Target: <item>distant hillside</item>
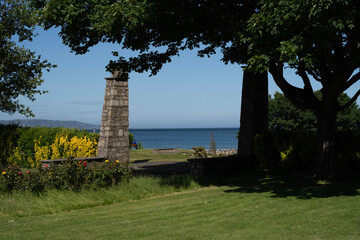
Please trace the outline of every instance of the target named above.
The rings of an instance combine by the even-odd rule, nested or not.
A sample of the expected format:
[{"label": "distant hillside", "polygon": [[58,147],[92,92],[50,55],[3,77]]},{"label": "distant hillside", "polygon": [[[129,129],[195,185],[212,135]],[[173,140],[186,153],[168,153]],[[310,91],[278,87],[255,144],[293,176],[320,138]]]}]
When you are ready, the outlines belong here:
[{"label": "distant hillside", "polygon": [[38,127],[36,126],[45,127],[62,127],[69,128],[88,129],[86,130],[94,129],[98,129],[101,127],[98,125],[96,125],[84,123],[76,121],[63,121],[53,120],[33,119],[16,119],[14,120],[0,120],[0,124],[7,124],[12,123],[19,124],[19,126],[30,127]]}]

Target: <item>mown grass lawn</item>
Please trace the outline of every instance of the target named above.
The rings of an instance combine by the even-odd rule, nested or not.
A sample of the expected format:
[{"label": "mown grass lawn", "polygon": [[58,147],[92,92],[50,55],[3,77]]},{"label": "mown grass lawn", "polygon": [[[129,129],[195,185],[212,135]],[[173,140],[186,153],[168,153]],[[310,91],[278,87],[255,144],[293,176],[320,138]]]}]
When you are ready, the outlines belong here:
[{"label": "mown grass lawn", "polygon": [[130,162],[149,162],[170,161],[187,161],[187,159],[189,159],[191,154],[193,154],[192,150],[181,149],[179,153],[173,154],[155,153],[154,154],[153,149],[141,149],[137,150],[134,149],[130,150]]},{"label": "mown grass lawn", "polygon": [[[356,182],[350,183],[346,182],[333,184],[327,184],[297,175],[277,176],[262,173],[255,175],[249,175],[233,180],[206,186],[194,185],[182,191],[166,191],[146,195],[142,198],[120,201],[105,205],[94,205],[88,208],[58,211],[51,214],[38,214],[22,217],[16,214],[16,210],[5,214],[3,210],[0,219],[0,239],[360,239],[360,185]],[[156,188],[152,185],[148,191],[149,193]],[[5,203],[7,197],[3,197],[1,205]],[[173,184],[179,184],[178,180]]]}]

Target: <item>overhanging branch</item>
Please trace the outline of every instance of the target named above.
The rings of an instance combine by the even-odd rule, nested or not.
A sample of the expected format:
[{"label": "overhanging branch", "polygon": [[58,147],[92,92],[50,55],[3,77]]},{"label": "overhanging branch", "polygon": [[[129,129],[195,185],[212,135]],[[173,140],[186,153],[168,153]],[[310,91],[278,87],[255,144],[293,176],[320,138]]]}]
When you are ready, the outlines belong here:
[{"label": "overhanging branch", "polygon": [[344,105],[343,106],[339,106],[339,111],[341,111],[349,107],[350,105],[356,101],[360,94],[360,90],[358,90],[354,96],[348,101],[350,102],[348,102]]},{"label": "overhanging branch", "polygon": [[355,83],[360,80],[360,70],[359,72],[352,76],[345,84],[342,90],[342,92],[349,88],[351,86]]},{"label": "overhanging branch", "polygon": [[307,109],[313,109],[317,106],[317,102],[314,102],[315,99],[318,101],[316,97],[314,98],[309,98],[309,94],[303,89],[295,87],[287,82],[283,75],[283,64],[282,62],[278,63],[272,60],[270,63],[270,67],[269,71],[272,75],[274,79],[274,80],[278,86],[283,92],[286,97],[296,106],[300,108]]},{"label": "overhanging branch", "polygon": [[310,75],[317,81],[321,83],[323,82],[321,78],[320,79],[314,71],[309,71]]},{"label": "overhanging branch", "polygon": [[309,78],[307,74],[306,75],[305,67],[303,62],[300,62],[298,69],[298,74],[302,79],[304,83],[304,89],[308,94],[309,92],[313,93],[313,89]]}]

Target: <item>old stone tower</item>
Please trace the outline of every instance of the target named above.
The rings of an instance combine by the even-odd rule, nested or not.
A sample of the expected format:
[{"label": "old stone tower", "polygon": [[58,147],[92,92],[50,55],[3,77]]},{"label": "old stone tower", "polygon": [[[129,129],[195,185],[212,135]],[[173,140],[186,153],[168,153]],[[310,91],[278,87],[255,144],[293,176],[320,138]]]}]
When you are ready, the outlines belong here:
[{"label": "old stone tower", "polygon": [[240,125],[238,147],[238,154],[243,158],[251,160],[253,157],[253,151],[252,149],[253,139],[256,134],[266,132],[268,127],[268,85],[267,72],[258,74],[253,73],[245,69],[243,77],[242,96]]},{"label": "old stone tower", "polygon": [[129,107],[128,84],[128,80],[117,80],[117,76],[122,73],[117,72],[112,74],[112,77],[106,78],[106,86],[103,107],[99,141],[98,144],[98,149],[97,156],[112,159],[112,160],[129,161]]}]

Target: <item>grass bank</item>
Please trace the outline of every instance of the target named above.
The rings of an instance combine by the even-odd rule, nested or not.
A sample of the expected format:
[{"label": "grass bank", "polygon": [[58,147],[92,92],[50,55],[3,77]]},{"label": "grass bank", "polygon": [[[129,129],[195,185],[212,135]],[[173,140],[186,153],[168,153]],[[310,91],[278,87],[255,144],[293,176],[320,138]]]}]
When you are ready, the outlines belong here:
[{"label": "grass bank", "polygon": [[[34,196],[26,202],[19,194],[11,199],[7,196],[1,197],[0,239],[192,239],[356,239],[360,239],[360,182],[325,183],[299,175],[277,175],[265,173],[248,174],[234,179],[201,186],[189,177],[166,180],[151,178],[142,178],[134,179],[132,190],[139,189],[139,193],[122,191],[122,186],[93,193],[94,195],[85,196],[87,192],[71,193],[70,197],[59,199],[59,191],[38,197]],[[49,209],[56,209],[57,203],[66,206],[72,202],[83,202],[84,208],[63,209],[39,212],[28,214],[20,214],[15,210],[3,210],[22,205],[22,209],[33,208],[38,204],[47,205]],[[120,200],[123,196],[128,200]],[[99,203],[91,205],[91,201]],[[35,201],[43,202],[31,203]]]},{"label": "grass bank", "polygon": [[137,200],[190,189],[199,188],[200,186],[191,176],[174,176],[166,178],[157,178],[148,176],[144,177],[133,177],[128,181],[124,181],[117,185],[109,188],[85,189],[79,191],[61,190],[52,189],[38,195],[28,192],[0,193],[0,216],[17,217],[21,217],[43,215],[94,207],[114,204],[128,201]]}]

